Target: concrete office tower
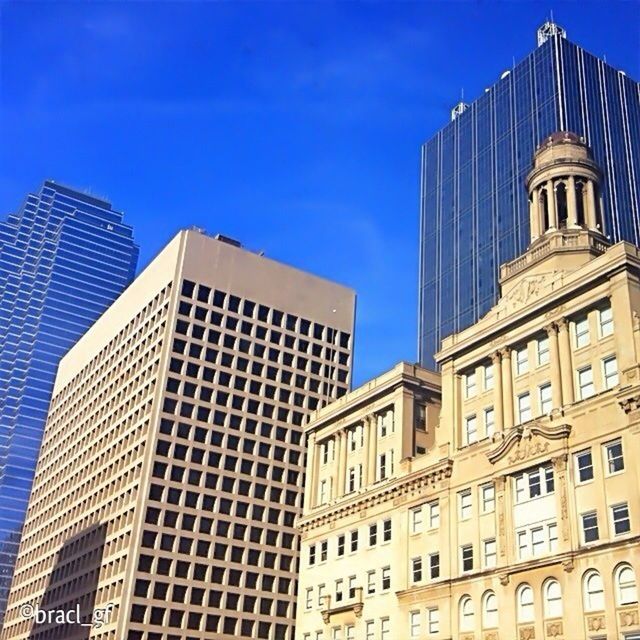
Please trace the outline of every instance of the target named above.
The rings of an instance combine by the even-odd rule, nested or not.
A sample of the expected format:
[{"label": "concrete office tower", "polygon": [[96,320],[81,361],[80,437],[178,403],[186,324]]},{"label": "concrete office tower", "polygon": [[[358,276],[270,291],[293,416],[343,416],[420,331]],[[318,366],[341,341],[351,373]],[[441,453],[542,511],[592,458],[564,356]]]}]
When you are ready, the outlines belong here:
[{"label": "concrete office tower", "polygon": [[[299,538],[293,523],[302,509],[303,460],[302,424],[309,412],[343,395],[349,388],[355,296],[351,290],[245,250],[237,244],[192,230],[179,233],[62,360],[58,374],[1,640],[98,638],[104,640],[248,639],[293,640]],[[93,629],[76,625],[34,625],[20,613],[25,604],[51,609],[69,609],[79,602],[84,615],[114,605],[108,623]]]},{"label": "concrete office tower", "polygon": [[419,300],[419,361],[431,369],[442,339],[473,324],[495,304],[499,291],[497,275],[499,266],[525,251],[529,237],[527,194],[523,184],[534,150],[552,131],[572,130],[585,139],[604,174],[601,186],[606,228],[612,242],[626,240],[640,246],[640,84],[567,39],[561,27],[547,22],[538,32],[538,47],[519,63],[510,68],[473,103],[457,105],[451,121],[422,146]]},{"label": "concrete office tower", "polygon": [[0,627],[3,617],[49,403],[59,360],[128,285],[135,274],[138,250],[133,240],[131,227],[123,223],[123,214],[113,210],[109,202],[46,180],[37,194],[29,194],[19,211],[0,223]]},{"label": "concrete office tower", "polygon": [[297,629],[301,640],[486,640],[539,639],[640,640],[638,585],[640,570],[640,425],[640,249],[623,241],[611,246],[602,233],[597,193],[600,172],[587,148],[574,134],[554,134],[539,148],[527,180],[532,232],[528,251],[500,268],[501,299],[480,322],[446,339],[437,355],[441,376],[412,365],[399,366],[319,411],[305,428],[309,444],[307,485],[321,484],[336,468],[347,469],[346,486],[333,496],[314,494],[299,523],[302,537]]}]

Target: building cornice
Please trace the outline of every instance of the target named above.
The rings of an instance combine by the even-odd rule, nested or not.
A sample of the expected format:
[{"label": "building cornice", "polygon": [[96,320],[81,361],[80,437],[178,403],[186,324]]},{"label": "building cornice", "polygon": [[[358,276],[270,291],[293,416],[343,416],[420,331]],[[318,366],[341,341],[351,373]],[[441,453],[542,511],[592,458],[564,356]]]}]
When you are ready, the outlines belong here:
[{"label": "building cornice", "polygon": [[326,525],[330,525],[341,519],[387,502],[391,502],[396,506],[416,495],[424,489],[450,478],[452,474],[453,460],[447,458],[431,466],[398,478],[373,490],[367,489],[365,493],[354,496],[340,504],[332,503],[317,511],[301,518],[298,524],[298,528],[304,540],[310,531]]}]

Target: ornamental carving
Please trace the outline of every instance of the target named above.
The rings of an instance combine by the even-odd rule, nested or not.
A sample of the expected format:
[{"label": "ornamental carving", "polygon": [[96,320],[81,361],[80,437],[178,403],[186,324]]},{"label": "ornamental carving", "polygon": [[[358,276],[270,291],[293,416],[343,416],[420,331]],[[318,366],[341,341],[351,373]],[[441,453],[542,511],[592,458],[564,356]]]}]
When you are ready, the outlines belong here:
[{"label": "ornamental carving", "polygon": [[640,410],[640,394],[637,394],[623,398],[619,400],[619,404],[626,414],[628,414]]},{"label": "ornamental carving", "polygon": [[573,558],[569,558],[561,562],[564,571],[568,573],[572,572],[574,568],[574,562]]},{"label": "ornamental carving", "polygon": [[461,640],[475,640],[475,638],[473,634],[466,634],[461,636]]},{"label": "ornamental carving", "polygon": [[499,640],[498,632],[494,631],[489,631],[491,632],[486,632],[484,635],[484,640]]},{"label": "ornamental carving", "polygon": [[519,640],[535,640],[535,628],[532,626],[528,626],[526,627],[521,627],[519,630]]},{"label": "ornamental carving", "polygon": [[621,627],[627,627],[636,626],[640,624],[638,614],[638,610],[636,608],[632,609],[619,611],[619,619]]},{"label": "ornamental carving", "polygon": [[503,296],[498,304],[499,311],[504,310],[506,311],[520,308],[534,299],[539,297],[552,290],[555,278],[555,272],[547,272],[549,273],[540,274],[533,276],[525,277],[508,292]]},{"label": "ornamental carving", "polygon": [[551,622],[547,623],[546,628],[546,633],[547,637],[554,638],[559,637],[563,635],[563,626],[561,621],[557,621],[555,622]]},{"label": "ornamental carving", "polygon": [[587,624],[589,631],[599,631],[605,629],[605,615],[597,615],[593,616],[587,618]]},{"label": "ornamental carving", "polygon": [[[562,440],[567,439],[571,431],[571,426],[567,424],[552,425],[535,422],[530,422],[523,425],[517,425],[509,430],[501,441],[495,443],[494,447],[488,451],[486,455],[491,463],[495,464],[509,453],[516,446],[515,450],[508,458],[508,463],[513,464],[547,452],[550,446],[549,440]],[[534,440],[534,436],[541,436]]]},{"label": "ornamental carving", "polygon": [[509,584],[510,578],[508,573],[503,573],[499,575],[499,579],[502,586],[505,586]]}]

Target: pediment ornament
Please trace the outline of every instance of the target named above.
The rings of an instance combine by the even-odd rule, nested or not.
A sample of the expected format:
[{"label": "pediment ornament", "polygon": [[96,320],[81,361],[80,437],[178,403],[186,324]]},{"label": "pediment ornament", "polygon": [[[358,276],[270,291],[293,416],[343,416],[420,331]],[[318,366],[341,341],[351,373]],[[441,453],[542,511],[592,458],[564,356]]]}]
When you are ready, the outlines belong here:
[{"label": "pediment ornament", "polygon": [[532,422],[521,425],[517,425],[504,434],[502,438],[496,438],[496,445],[486,453],[489,460],[493,465],[510,453],[508,463],[514,464],[545,453],[550,449],[550,441],[563,439],[568,437],[572,426],[565,424],[554,426]]},{"label": "pediment ornament", "polygon": [[502,296],[497,305],[499,311],[507,311],[519,308],[532,300],[542,296],[553,289],[554,282],[556,277],[556,272],[547,272],[522,278],[517,284]]}]

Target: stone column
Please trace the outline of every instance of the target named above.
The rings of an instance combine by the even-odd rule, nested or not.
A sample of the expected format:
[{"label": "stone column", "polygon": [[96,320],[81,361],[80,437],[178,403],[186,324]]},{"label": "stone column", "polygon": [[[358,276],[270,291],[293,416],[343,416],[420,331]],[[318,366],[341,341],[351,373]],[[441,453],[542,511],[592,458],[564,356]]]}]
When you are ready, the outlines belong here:
[{"label": "stone column", "polygon": [[577,227],[577,209],[576,190],[575,179],[573,175],[569,175],[567,183],[567,210],[568,215],[567,224],[568,227]]},{"label": "stone column", "polygon": [[378,434],[377,431],[377,418],[375,414],[372,414],[368,417],[369,421],[369,426],[370,434],[369,445],[367,453],[367,470],[368,484],[372,484],[376,481],[377,443]]},{"label": "stone column", "polygon": [[562,318],[558,323],[559,356],[561,373],[562,397],[564,407],[573,404],[574,400],[574,392],[572,358],[569,331],[569,323],[566,318]]},{"label": "stone column", "polygon": [[370,485],[373,481],[370,476],[370,472],[368,456],[372,435],[371,430],[371,416],[366,416],[363,420],[363,453],[364,457],[363,462],[363,482],[364,486]]},{"label": "stone column", "polygon": [[513,427],[514,423],[514,408],[513,387],[511,357],[511,350],[507,347],[501,351],[502,364],[501,368],[503,399],[503,430],[507,431]]},{"label": "stone column", "polygon": [[535,190],[531,193],[530,212],[530,231],[531,241],[537,239],[541,234],[541,224],[539,212],[539,208],[537,192]]},{"label": "stone column", "polygon": [[561,409],[563,405],[562,389],[561,382],[560,357],[558,341],[558,327],[554,322],[544,328],[548,334],[549,344],[550,365],[551,373],[552,399],[552,409]]},{"label": "stone column", "polygon": [[567,474],[567,454],[562,454],[552,459],[554,474],[554,483],[556,496],[556,502],[557,514],[559,551],[565,551],[570,545],[570,524],[566,476]]},{"label": "stone column", "polygon": [[494,392],[493,396],[494,400],[494,416],[495,434],[500,433],[504,430],[503,407],[503,392],[502,377],[500,352],[497,352],[492,355],[492,361],[494,381]]},{"label": "stone column", "polygon": [[318,455],[316,443],[316,433],[312,431],[309,435],[307,442],[307,457],[306,474],[304,497],[304,512],[307,512],[317,504],[318,476]]},{"label": "stone column", "polygon": [[342,494],[342,490],[340,487],[340,462],[342,454],[341,452],[342,446],[342,439],[339,432],[336,432],[333,437],[334,439],[334,449],[333,470],[332,477],[331,496],[334,500]]},{"label": "stone column", "polygon": [[597,226],[596,203],[595,192],[593,181],[589,179],[586,184],[587,188],[587,205],[585,213],[587,225],[588,228],[595,230]]},{"label": "stone column", "polygon": [[345,489],[346,475],[347,451],[348,448],[347,443],[347,433],[343,428],[338,434],[341,441],[340,455],[338,467],[338,496],[342,496],[346,493]]},{"label": "stone column", "polygon": [[550,180],[546,183],[547,194],[547,198],[549,217],[549,229],[558,229],[556,202],[556,194],[553,182],[554,181]]}]

